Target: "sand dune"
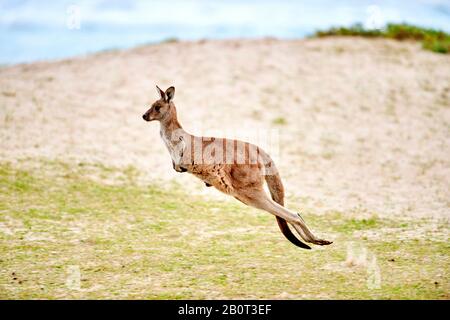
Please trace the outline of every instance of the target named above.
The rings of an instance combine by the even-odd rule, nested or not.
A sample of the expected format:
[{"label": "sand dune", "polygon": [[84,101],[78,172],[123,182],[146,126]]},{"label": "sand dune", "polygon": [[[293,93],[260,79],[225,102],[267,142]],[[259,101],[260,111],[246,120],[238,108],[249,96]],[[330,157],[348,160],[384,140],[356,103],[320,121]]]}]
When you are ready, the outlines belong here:
[{"label": "sand dune", "polygon": [[358,214],[448,218],[450,213],[450,57],[422,50],[419,44],[356,38],[326,38],[289,41],[271,39],[186,42],[177,42],[141,47],[126,51],[112,51],[66,60],[13,66],[0,69],[0,159],[5,162],[25,158],[43,158],[102,163],[117,166],[133,165],[140,169],[150,181],[168,181],[175,179],[192,190],[220,197],[216,191],[204,188],[194,177],[173,172],[168,154],[159,136],[157,123],[145,123],[140,117],[156,98],[155,83],[165,88],[173,84],[177,89],[175,98],[180,120],[186,130],[196,134],[210,134],[240,138],[254,142],[256,134],[274,138],[267,146],[274,154],[289,194],[297,197],[294,206],[309,209],[314,212],[341,211],[347,215]]}]

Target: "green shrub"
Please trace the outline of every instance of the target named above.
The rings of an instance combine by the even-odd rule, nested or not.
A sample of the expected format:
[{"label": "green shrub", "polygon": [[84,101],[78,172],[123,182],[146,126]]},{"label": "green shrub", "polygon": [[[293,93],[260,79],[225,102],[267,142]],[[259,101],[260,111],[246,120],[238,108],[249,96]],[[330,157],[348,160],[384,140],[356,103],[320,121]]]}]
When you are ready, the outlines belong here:
[{"label": "green shrub", "polygon": [[408,40],[421,41],[424,49],[439,53],[450,53],[450,34],[446,33],[442,31],[428,28],[424,28],[407,24],[387,24],[385,28],[370,30],[364,28],[362,24],[358,23],[348,27],[333,27],[327,30],[320,30],[315,33],[315,36],[319,37],[332,36],[351,36],[374,37],[380,37],[398,40]]}]

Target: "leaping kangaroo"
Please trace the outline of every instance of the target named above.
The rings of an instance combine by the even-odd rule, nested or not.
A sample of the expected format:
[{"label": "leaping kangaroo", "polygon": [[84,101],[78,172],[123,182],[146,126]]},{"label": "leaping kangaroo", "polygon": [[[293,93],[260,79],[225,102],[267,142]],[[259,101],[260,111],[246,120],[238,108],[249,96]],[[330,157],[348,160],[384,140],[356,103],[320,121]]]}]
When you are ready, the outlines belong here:
[{"label": "leaping kangaroo", "polygon": [[[152,104],[151,108],[142,116],[145,121],[160,121],[160,134],[171,156],[173,167],[177,172],[188,172],[202,180],[208,188],[212,186],[220,191],[233,197],[245,204],[268,212],[276,216],[278,226],[285,237],[292,243],[300,248],[309,249],[312,248],[297,238],[289,228],[288,223],[292,226],[304,241],[319,245],[328,245],[333,242],[317,238],[308,228],[300,215],[289,210],[284,207],[284,188],[278,171],[269,155],[260,148],[247,142],[222,138],[206,137],[196,137],[186,132],[178,122],[176,108],[173,102],[175,91],[173,86],[168,88],[165,92],[156,86],[160,98]],[[264,190],[264,179],[268,186],[272,199],[269,198]]]}]

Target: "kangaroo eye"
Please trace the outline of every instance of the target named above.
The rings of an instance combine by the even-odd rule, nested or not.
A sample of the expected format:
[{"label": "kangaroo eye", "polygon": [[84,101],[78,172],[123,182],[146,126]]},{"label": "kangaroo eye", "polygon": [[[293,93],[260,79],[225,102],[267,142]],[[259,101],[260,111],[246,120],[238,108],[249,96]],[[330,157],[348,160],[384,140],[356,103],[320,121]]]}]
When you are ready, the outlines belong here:
[{"label": "kangaroo eye", "polygon": [[157,105],[159,106],[155,106],[155,111],[158,112],[160,111],[161,106]]}]

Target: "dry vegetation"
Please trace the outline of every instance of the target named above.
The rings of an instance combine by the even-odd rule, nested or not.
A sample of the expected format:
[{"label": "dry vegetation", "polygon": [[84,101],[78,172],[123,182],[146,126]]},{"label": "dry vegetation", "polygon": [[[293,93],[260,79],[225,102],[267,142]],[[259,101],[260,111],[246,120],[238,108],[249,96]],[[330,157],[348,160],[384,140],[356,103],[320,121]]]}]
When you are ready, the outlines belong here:
[{"label": "dry vegetation", "polygon": [[[74,298],[103,299],[121,298],[134,299],[180,299],[250,298],[293,299],[305,298],[358,299],[449,299],[448,267],[448,223],[443,220],[431,224],[429,219],[410,220],[405,218],[382,219],[374,214],[369,218],[352,218],[343,212],[330,212],[326,215],[316,215],[312,212],[305,212],[309,224],[321,233],[333,237],[336,243],[329,247],[317,247],[310,251],[301,250],[287,242],[278,231],[274,218],[267,214],[236,203],[213,201],[201,196],[190,196],[176,183],[170,193],[157,185],[143,186],[137,183],[137,172],[84,164],[76,166],[55,162],[40,162],[40,172],[31,169],[28,162],[21,162],[21,171],[8,164],[0,166],[0,211],[2,215],[0,221],[0,299],[70,299]],[[110,175],[116,175],[115,185],[108,183]]]},{"label": "dry vegetation", "polygon": [[[450,159],[450,56],[424,51],[419,43],[348,37],[282,41],[272,39],[228,41],[171,42],[59,61],[0,68],[0,270],[0,298],[343,298],[449,298],[449,267]],[[268,149],[274,155],[288,191],[290,207],[304,212],[304,217],[319,234],[336,240],[332,246],[302,252],[282,238],[271,215],[244,207],[208,188],[191,176],[175,173],[159,136],[157,124],[146,124],[140,117],[156,96],[154,83],[164,87],[175,85],[177,89],[175,100],[182,125],[192,133],[236,137],[257,142],[254,133],[275,137]],[[76,265],[81,271],[81,292],[66,287],[67,267]],[[381,287],[370,289],[369,283],[378,267]]]}]

